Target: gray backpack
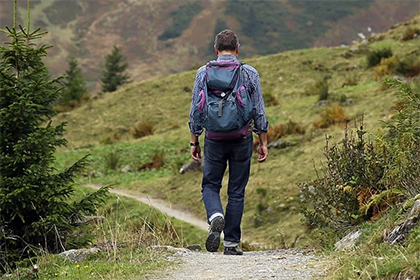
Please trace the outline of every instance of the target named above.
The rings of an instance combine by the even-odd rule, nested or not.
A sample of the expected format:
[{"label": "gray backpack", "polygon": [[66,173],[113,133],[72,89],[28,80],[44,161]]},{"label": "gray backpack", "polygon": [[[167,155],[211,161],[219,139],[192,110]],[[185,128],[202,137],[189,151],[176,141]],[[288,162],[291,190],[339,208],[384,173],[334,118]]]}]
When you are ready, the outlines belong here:
[{"label": "gray backpack", "polygon": [[211,61],[206,65],[206,69],[204,87],[199,93],[200,99],[194,104],[193,119],[194,123],[206,129],[207,136],[210,138],[215,138],[219,139],[240,137],[246,135],[250,121],[253,115],[253,107],[251,98],[242,82],[240,72],[244,63],[239,61]]}]

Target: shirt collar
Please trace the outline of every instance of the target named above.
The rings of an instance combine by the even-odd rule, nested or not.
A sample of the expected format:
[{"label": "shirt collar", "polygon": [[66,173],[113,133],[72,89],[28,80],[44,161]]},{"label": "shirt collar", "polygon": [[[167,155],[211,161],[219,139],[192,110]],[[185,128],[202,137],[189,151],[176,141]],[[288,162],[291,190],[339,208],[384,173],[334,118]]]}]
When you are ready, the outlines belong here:
[{"label": "shirt collar", "polygon": [[228,61],[237,60],[237,59],[234,55],[228,54],[225,54],[218,56],[217,61]]}]

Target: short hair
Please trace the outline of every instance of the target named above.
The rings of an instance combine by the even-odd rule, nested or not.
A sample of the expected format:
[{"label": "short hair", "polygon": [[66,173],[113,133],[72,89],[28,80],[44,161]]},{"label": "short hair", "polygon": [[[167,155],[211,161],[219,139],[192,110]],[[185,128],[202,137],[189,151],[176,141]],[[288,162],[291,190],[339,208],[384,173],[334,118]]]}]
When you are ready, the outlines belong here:
[{"label": "short hair", "polygon": [[239,44],[239,40],[236,34],[232,31],[228,29],[226,29],[218,33],[215,37],[215,46],[218,51],[235,51],[236,48]]}]

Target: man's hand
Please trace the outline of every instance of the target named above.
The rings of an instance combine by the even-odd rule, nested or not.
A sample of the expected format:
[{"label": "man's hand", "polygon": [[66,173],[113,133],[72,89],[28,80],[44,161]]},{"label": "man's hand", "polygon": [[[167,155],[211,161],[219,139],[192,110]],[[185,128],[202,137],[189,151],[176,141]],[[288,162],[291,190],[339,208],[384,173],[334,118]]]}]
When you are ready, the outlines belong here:
[{"label": "man's hand", "polygon": [[191,146],[191,155],[194,160],[198,162],[201,158],[201,147],[199,146]]},{"label": "man's hand", "polygon": [[265,161],[268,155],[267,142],[268,144],[267,133],[265,132],[261,132],[259,135],[259,141],[260,145],[258,149],[258,162],[260,162],[260,163]]},{"label": "man's hand", "polygon": [[261,145],[260,147],[259,145],[258,152],[258,162],[264,162],[266,159],[268,155],[268,151],[267,146],[265,146]]}]

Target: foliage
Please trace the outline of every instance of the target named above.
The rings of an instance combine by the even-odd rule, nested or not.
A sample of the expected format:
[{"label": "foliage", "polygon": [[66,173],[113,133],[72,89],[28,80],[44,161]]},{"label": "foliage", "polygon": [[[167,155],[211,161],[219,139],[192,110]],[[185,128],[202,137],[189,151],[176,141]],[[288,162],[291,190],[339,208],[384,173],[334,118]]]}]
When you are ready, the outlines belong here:
[{"label": "foliage", "polygon": [[104,155],[104,160],[106,168],[106,170],[115,170],[118,168],[120,161],[121,157],[118,151],[112,150],[108,153],[109,154]]},{"label": "foliage", "polygon": [[[347,229],[354,225],[371,218],[374,213],[372,212],[367,215],[359,213],[359,204],[363,203],[366,198],[385,189],[384,183],[380,183],[384,173],[384,165],[383,160],[374,148],[371,142],[366,143],[364,138],[366,133],[361,126],[356,130],[357,137],[355,137],[346,130],[345,136],[340,145],[336,144],[331,147],[328,146],[328,138],[325,150],[326,163],[323,169],[323,177],[319,177],[314,181],[309,181],[300,185],[303,196],[303,213],[306,219],[306,223],[311,227],[330,227],[338,231]],[[376,213],[381,209],[375,209]]]},{"label": "foliage", "polygon": [[420,58],[416,55],[411,55],[400,61],[399,62],[396,68],[396,72],[407,77],[415,77],[420,75]]},{"label": "foliage", "polygon": [[86,96],[87,92],[87,85],[82,73],[81,69],[80,69],[76,58],[73,56],[68,59],[69,68],[66,71],[66,75],[64,78],[64,87],[62,91],[61,96],[58,102],[61,106],[68,106],[71,108],[77,107],[81,100]]},{"label": "foliage", "polygon": [[327,106],[324,111],[321,112],[320,115],[321,118],[313,123],[314,127],[319,128],[325,128],[338,124],[343,124],[347,123],[351,120],[350,119],[345,113],[342,107],[338,105],[335,105],[331,106]]},{"label": "foliage", "polygon": [[227,23],[221,18],[217,18],[217,20],[214,28],[212,40],[210,40],[208,47],[206,51],[206,55],[210,58],[208,59],[214,59],[215,55],[214,44],[215,43],[214,39],[217,34],[222,31],[228,28]]},{"label": "foliage", "polygon": [[158,36],[158,39],[163,41],[166,40],[176,38],[180,36],[184,30],[188,28],[192,20],[197,14],[201,12],[204,8],[200,2],[194,2],[192,3],[187,3],[179,7],[178,10],[171,13],[172,22],[166,26],[164,32]]},{"label": "foliage", "polygon": [[[160,244],[182,247],[193,244],[198,244],[205,240],[206,232],[196,228],[189,224],[169,217],[150,206],[139,202],[133,199],[118,195],[111,194],[105,199],[105,204],[96,209],[96,215],[103,218],[90,223],[84,230],[94,236],[94,246],[101,249],[99,253],[91,255],[86,259],[75,263],[58,255],[46,254],[39,258],[26,263],[20,263],[18,268],[8,275],[0,276],[0,279],[94,279],[111,279],[115,280],[138,279],[156,269],[162,269],[169,264],[167,257],[172,253],[150,248],[150,246]],[[91,190],[86,187],[77,187],[77,193],[82,194]],[[34,272],[33,267],[36,263],[38,271]]]},{"label": "foliage", "polygon": [[387,173],[390,185],[395,185],[400,189],[405,190],[406,195],[414,196],[420,193],[420,181],[418,175],[420,171],[420,116],[419,112],[420,108],[420,96],[419,92],[414,92],[408,84],[392,79],[388,79],[384,82],[393,88],[397,88],[398,98],[396,102],[399,106],[394,107],[396,112],[390,121],[383,123],[388,130],[388,134],[384,135],[379,144],[387,153],[389,165],[392,167]]},{"label": "foliage", "polygon": [[108,92],[112,92],[116,90],[120,86],[129,82],[130,76],[124,73],[128,67],[128,63],[122,52],[120,48],[114,45],[113,49],[111,53],[105,56],[105,67],[102,71],[102,76],[101,80],[102,84],[102,93]]},{"label": "foliage", "polygon": [[[252,39],[254,47],[258,49],[258,53],[262,55],[296,49],[308,48],[312,46],[317,36],[321,36],[328,30],[330,25],[353,13],[354,9],[362,9],[370,5],[370,1],[304,1],[306,2],[295,1],[285,4],[280,1],[256,1],[228,0],[226,3],[226,16],[233,17],[241,24],[241,32],[247,37]],[[291,21],[293,26],[292,28],[288,25]]]},{"label": "foliage", "polygon": [[309,181],[301,184],[301,188],[305,205],[303,211],[308,225],[312,227],[330,227],[336,230],[343,230],[367,220],[376,219],[391,206],[399,202],[402,198],[417,195],[420,191],[419,168],[420,158],[420,99],[418,94],[414,94],[409,85],[398,81],[389,79],[385,82],[390,86],[398,88],[399,99],[395,108],[397,111],[391,120],[383,123],[388,132],[384,134],[377,134],[375,142],[366,142],[364,138],[366,133],[361,125],[357,130],[357,138],[349,136],[346,129],[345,137],[340,145],[328,146],[328,139],[325,152],[326,162],[323,171],[323,176],[314,181]]},{"label": "foliage", "polygon": [[401,207],[394,207],[375,223],[367,222],[362,224],[360,227],[361,236],[355,250],[338,251],[332,252],[327,258],[327,263],[331,263],[326,271],[327,279],[382,279],[386,280],[403,279],[419,279],[420,275],[420,266],[418,261],[420,229],[418,226],[409,233],[407,242],[403,244],[397,244],[391,245],[387,243],[383,242],[383,235],[391,230],[396,226],[396,221],[408,216],[404,213],[401,213]]},{"label": "foliage", "polygon": [[283,124],[274,125],[270,125],[269,128],[267,135],[268,139],[268,142],[272,142],[288,135],[299,134],[305,134],[305,128],[300,124],[291,120],[290,119],[287,123]]},{"label": "foliage", "polygon": [[274,94],[270,92],[265,92],[263,95],[264,102],[266,107],[274,106],[279,105],[279,102]]},{"label": "foliage", "polygon": [[54,114],[52,106],[59,96],[60,88],[59,84],[60,78],[49,80],[48,72],[41,59],[46,56],[48,47],[44,45],[38,47],[33,41],[40,38],[44,34],[38,29],[30,32],[29,23],[27,28],[13,26],[13,28],[6,27],[4,31],[12,40],[0,48],[0,134],[0,253],[0,271],[14,266],[16,261],[33,255],[35,251],[42,250],[50,252],[57,252],[75,245],[71,243],[73,231],[77,226],[76,222],[81,215],[92,213],[92,205],[100,204],[108,189],[103,188],[94,195],[79,201],[69,202],[74,193],[74,178],[83,168],[86,162],[86,156],[61,172],[57,172],[52,166],[56,147],[67,144],[63,137],[65,123],[53,127],[51,119]]},{"label": "foliage", "polygon": [[418,28],[408,27],[404,32],[401,38],[402,41],[406,41],[411,40],[415,38],[420,35],[420,29]]},{"label": "foliage", "polygon": [[317,95],[319,96],[318,100],[324,100],[328,99],[329,91],[329,89],[328,80],[324,78],[325,79],[318,80],[306,87],[305,90],[304,94],[307,96]]},{"label": "foliage", "polygon": [[381,48],[383,49],[372,50],[374,51],[369,51],[366,55],[367,64],[369,68],[373,67],[381,63],[381,61],[383,58],[387,58],[392,57],[393,53],[391,49],[392,48]]},{"label": "foliage", "polygon": [[153,123],[149,121],[146,120],[138,123],[131,129],[131,133],[134,138],[136,139],[144,137],[149,135],[153,135],[155,129]]},{"label": "foliage", "polygon": [[416,56],[408,56],[403,60],[398,57],[395,56],[391,57],[382,59],[379,65],[374,68],[374,76],[378,81],[385,76],[395,74],[399,74],[408,77],[414,77],[420,75],[420,59]]}]

